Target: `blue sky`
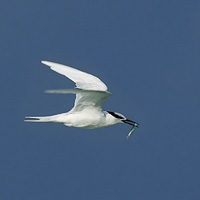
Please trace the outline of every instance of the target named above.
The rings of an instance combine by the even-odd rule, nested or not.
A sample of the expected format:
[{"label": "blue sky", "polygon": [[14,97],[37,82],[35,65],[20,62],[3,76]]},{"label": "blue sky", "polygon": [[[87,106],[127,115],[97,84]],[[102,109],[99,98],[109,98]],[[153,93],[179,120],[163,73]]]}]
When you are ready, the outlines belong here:
[{"label": "blue sky", "polygon": [[[0,11],[1,30],[0,34],[1,96],[0,100],[1,116],[0,152],[1,156],[0,169],[0,199],[30,200],[79,199],[112,200],[131,199],[159,199],[199,199],[200,191],[200,163],[199,159],[200,151],[199,117],[200,111],[200,55],[200,2],[193,0],[161,1],[132,0],[119,1],[109,0],[93,1],[89,0],[79,1],[70,0],[28,1],[2,1]],[[118,112],[140,123],[140,127],[127,142],[126,136],[130,129],[128,125],[118,125],[104,129],[86,130],[66,127],[60,124],[38,124],[24,123],[24,116],[50,115],[68,111],[73,105],[74,95],[52,95],[43,93],[45,89],[73,88],[74,84],[64,77],[52,71],[40,63],[42,59],[70,65],[87,72],[96,75],[107,84],[112,95],[105,103],[104,109]]]}]

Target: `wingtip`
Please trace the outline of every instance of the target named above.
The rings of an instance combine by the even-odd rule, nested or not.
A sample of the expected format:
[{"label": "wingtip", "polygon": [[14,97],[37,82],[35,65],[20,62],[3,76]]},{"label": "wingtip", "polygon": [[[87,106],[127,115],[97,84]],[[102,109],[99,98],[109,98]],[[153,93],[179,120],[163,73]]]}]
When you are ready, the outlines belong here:
[{"label": "wingtip", "polygon": [[49,61],[46,61],[42,60],[41,63],[47,65],[48,65]]}]

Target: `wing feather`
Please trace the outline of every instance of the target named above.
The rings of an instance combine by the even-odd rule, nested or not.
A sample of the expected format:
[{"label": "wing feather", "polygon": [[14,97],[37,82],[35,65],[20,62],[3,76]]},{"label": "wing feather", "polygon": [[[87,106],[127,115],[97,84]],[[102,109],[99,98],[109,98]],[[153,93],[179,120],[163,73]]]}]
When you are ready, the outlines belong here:
[{"label": "wing feather", "polygon": [[42,61],[42,63],[48,66],[54,71],[65,76],[71,80],[76,83],[77,88],[85,90],[90,90],[103,91],[107,91],[108,89],[106,85],[97,77],[82,71],[76,69],[69,66],[64,65],[52,62],[46,61]]},{"label": "wing feather", "polygon": [[79,111],[84,109],[87,107],[93,107],[96,109],[101,110],[104,102],[111,94],[110,92],[106,91],[98,91],[90,90],[72,89],[59,89],[55,90],[49,90],[45,91],[46,93],[57,94],[76,94],[76,98],[75,101],[74,106],[72,109],[72,111]]}]

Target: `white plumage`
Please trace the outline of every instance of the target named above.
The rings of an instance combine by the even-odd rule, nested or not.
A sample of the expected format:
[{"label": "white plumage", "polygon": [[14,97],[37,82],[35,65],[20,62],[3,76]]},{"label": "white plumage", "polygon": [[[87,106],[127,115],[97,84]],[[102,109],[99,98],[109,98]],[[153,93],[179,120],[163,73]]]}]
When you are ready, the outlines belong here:
[{"label": "white plumage", "polygon": [[138,125],[136,122],[129,120],[121,114],[115,112],[107,111],[102,111],[102,106],[104,102],[111,94],[108,90],[107,86],[97,77],[71,67],[56,63],[47,61],[42,61],[42,63],[50,67],[54,71],[65,76],[73,81],[76,85],[76,89],[66,90],[68,89],[60,90],[47,90],[46,93],[59,93],[66,94],[71,93],[76,95],[74,106],[69,112],[50,116],[30,117],[26,117],[25,121],[30,122],[51,122],[62,123],[67,126],[82,128],[87,128],[91,129],[96,128],[111,126],[120,123],[127,123],[133,126],[128,136],[133,132]]}]

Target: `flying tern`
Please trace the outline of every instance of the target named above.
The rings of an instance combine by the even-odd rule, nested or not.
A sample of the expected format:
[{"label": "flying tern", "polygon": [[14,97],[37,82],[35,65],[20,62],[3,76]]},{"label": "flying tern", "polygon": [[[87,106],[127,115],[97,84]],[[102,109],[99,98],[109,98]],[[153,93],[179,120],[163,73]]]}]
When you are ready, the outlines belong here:
[{"label": "flying tern", "polygon": [[97,77],[90,74],[68,66],[52,62],[46,61],[42,61],[42,63],[50,67],[54,71],[60,74],[65,76],[74,82],[76,85],[75,89],[47,90],[46,93],[54,93],[69,94],[71,93],[76,95],[74,106],[69,112],[54,115],[50,116],[32,116],[26,117],[25,121],[30,122],[49,122],[62,123],[69,127],[74,127],[92,129],[106,127],[121,123],[125,123],[131,125],[132,127],[127,137],[128,139],[132,132],[140,125],[136,122],[128,119],[123,115],[119,113],[110,111],[103,111],[102,106],[104,102],[111,94],[108,90],[107,86]]}]

